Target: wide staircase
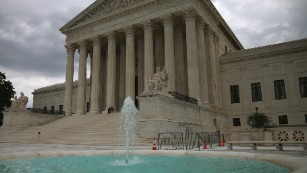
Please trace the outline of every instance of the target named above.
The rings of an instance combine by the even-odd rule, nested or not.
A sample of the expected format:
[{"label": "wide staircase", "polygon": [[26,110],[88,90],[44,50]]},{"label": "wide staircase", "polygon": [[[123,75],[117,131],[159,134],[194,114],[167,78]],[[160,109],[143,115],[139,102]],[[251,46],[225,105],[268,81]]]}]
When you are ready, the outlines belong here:
[{"label": "wide staircase", "polygon": [[[104,145],[108,146],[121,145],[123,144],[123,137],[119,134],[120,120],[120,113],[114,113],[108,114],[102,113],[104,114],[92,115],[91,114],[85,115],[76,115],[62,118],[52,122],[45,125],[38,126],[34,126],[29,128],[21,129],[0,129],[6,132],[4,133],[0,133],[0,142],[15,143],[42,143],[55,144],[53,143],[62,144],[69,144],[92,145]],[[149,140],[143,139],[137,139],[137,145],[148,145]]]}]

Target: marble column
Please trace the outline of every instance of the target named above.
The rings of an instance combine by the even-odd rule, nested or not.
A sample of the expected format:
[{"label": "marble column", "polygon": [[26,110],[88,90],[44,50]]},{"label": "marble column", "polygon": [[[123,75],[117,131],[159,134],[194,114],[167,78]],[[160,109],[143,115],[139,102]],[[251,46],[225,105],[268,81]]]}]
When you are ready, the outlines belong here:
[{"label": "marble column", "polygon": [[106,109],[110,106],[116,107],[115,106],[115,96],[116,72],[116,44],[115,33],[113,32],[111,32],[107,34],[108,44],[108,48],[107,67],[107,105]]},{"label": "marble column", "polygon": [[214,88],[212,72],[212,62],[211,64],[212,51],[211,46],[212,48],[211,35],[212,32],[210,26],[207,24],[205,24],[205,42],[206,58],[207,64],[206,69],[207,67],[208,86],[208,100],[209,104],[214,104],[213,88]]},{"label": "marble column", "polygon": [[138,90],[136,91],[138,91],[137,95],[140,95],[144,90],[144,83],[145,85],[144,76],[144,38],[142,34],[138,34],[136,37],[137,43],[137,57],[138,63],[137,61],[138,67],[137,65],[138,69],[136,70],[138,78],[138,86],[136,86]]},{"label": "marble column", "polygon": [[101,38],[99,37],[95,37],[92,39],[93,43],[93,58],[92,65],[93,63],[92,72],[92,76],[91,95],[91,105],[90,112],[93,113],[97,114],[100,113],[100,98],[99,100],[100,94],[100,74],[99,74],[101,70],[100,68],[101,56]]},{"label": "marble column", "polygon": [[71,116],[72,114],[72,98],[73,82],[74,64],[74,60],[75,46],[71,44],[69,44],[65,46],[67,50],[67,58],[66,71],[66,75],[65,92],[65,98],[64,102],[65,114],[67,116]]},{"label": "marble column", "polygon": [[222,105],[222,97],[221,90],[222,92],[221,83],[220,65],[219,44],[219,37],[217,33],[215,33],[214,38],[214,59],[213,59],[215,62],[215,76],[216,92],[216,106],[221,107]]},{"label": "marble column", "polygon": [[197,39],[198,57],[199,61],[198,65],[200,78],[200,98],[201,102],[206,103],[210,102],[209,101],[208,92],[208,85],[207,66],[206,54],[205,43],[205,37],[204,32],[205,34],[204,27],[204,23],[200,18],[197,23]]},{"label": "marble column", "polygon": [[153,50],[153,29],[150,21],[149,21],[145,23],[144,24],[144,63],[144,90],[147,91],[148,89],[149,81],[152,77],[154,73],[154,60],[153,55],[154,57]]},{"label": "marble column", "polygon": [[199,75],[198,60],[197,40],[196,29],[196,24],[195,20],[196,15],[194,11],[189,11],[185,13],[186,31],[187,52],[187,64],[188,78],[189,96],[195,98],[199,99],[200,97]]},{"label": "marble column", "polygon": [[87,52],[87,43],[84,41],[83,41],[79,43],[78,42],[80,54],[79,64],[78,79],[77,99],[77,109],[76,113],[80,115],[84,115],[85,114],[86,98],[86,70]]},{"label": "marble column", "polygon": [[127,28],[126,29],[126,82],[125,80],[126,88],[126,97],[129,96],[133,99],[135,100],[135,49],[134,34],[134,30],[132,26]]},{"label": "marble column", "polygon": [[153,55],[154,54],[153,58],[154,60],[154,74],[157,67],[163,68],[164,66],[165,68],[165,56],[164,37],[163,28],[159,28],[158,26],[154,27],[153,25],[154,34],[153,32],[153,42],[154,46],[153,46],[154,51]]},{"label": "marble column", "polygon": [[175,65],[174,46],[173,20],[171,15],[169,15],[164,17],[163,18],[164,31],[165,53],[165,68],[168,75],[168,84],[167,91],[174,91],[176,90],[175,85]]},{"label": "marble column", "polygon": [[89,100],[89,109],[91,106],[91,93],[92,79],[93,65],[93,51],[92,48],[89,52],[90,64],[90,81],[89,96],[88,94]]},{"label": "marble column", "polygon": [[185,36],[184,31],[185,33],[184,25],[178,25],[180,26],[176,26],[174,30],[174,36],[175,54],[176,64],[175,68],[176,72],[176,91],[182,94],[187,95],[188,95],[188,91],[187,74],[186,58],[185,54],[186,54],[185,50],[186,46],[185,41]]}]

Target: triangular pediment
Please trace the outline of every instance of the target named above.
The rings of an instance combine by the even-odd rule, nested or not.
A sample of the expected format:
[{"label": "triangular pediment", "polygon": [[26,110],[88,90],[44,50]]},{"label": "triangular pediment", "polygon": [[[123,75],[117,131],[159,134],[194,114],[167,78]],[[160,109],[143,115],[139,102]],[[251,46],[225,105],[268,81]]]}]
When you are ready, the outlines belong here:
[{"label": "triangular pediment", "polygon": [[96,0],[96,1],[84,10],[79,14],[60,29],[63,33],[64,32],[70,28],[75,27],[94,20],[102,17],[117,11],[143,2],[148,1],[149,0]]}]

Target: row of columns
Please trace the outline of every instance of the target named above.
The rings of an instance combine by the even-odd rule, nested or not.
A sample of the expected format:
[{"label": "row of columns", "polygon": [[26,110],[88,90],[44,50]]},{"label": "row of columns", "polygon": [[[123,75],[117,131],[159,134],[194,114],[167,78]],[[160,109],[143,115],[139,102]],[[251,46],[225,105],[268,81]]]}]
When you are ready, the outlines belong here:
[{"label": "row of columns", "polygon": [[[204,25],[202,21],[196,23],[196,15],[194,11],[189,11],[185,13],[186,32],[186,36],[188,85],[188,93],[190,97],[198,98],[205,102],[209,102],[208,77],[208,73],[206,56],[205,47]],[[168,75],[168,91],[176,91],[175,51],[174,36],[174,27],[172,15],[162,17],[164,32],[164,46],[165,68]],[[100,36],[91,39],[93,44],[92,75],[90,99],[91,105],[90,112],[94,113],[98,113],[101,111],[99,106],[100,86],[99,80],[101,76],[101,49],[102,45]],[[135,94],[135,74],[135,33],[133,27],[129,27],[125,28],[126,42],[126,63],[125,90],[126,96],[131,96],[134,100]],[[116,43],[115,32],[113,31],[106,34],[108,47],[107,60],[107,83],[106,102],[107,106],[115,106],[116,58]],[[153,27],[151,21],[143,22],[144,34],[144,89],[148,90],[148,82],[152,77],[154,73],[154,54]],[[87,46],[86,41],[78,43],[80,52],[79,73],[77,104],[77,114],[85,114],[85,96],[86,68]],[[65,98],[65,112],[68,116],[72,114],[72,99],[73,67],[75,46],[71,45],[67,45],[67,58],[66,75]]]}]

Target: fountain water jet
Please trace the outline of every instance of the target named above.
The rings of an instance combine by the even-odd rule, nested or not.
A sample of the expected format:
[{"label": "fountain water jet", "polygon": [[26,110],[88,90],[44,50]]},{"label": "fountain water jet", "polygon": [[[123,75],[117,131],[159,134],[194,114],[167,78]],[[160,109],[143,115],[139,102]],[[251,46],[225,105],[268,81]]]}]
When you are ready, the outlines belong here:
[{"label": "fountain water jet", "polygon": [[126,164],[128,164],[129,145],[133,145],[133,144],[135,140],[135,136],[136,120],[136,116],[138,112],[138,110],[135,106],[135,104],[131,97],[129,95],[124,101],[123,108],[122,106],[121,113],[121,120],[120,133],[123,134],[125,140],[126,158]]}]

